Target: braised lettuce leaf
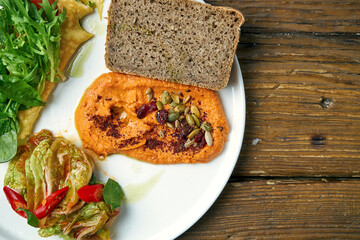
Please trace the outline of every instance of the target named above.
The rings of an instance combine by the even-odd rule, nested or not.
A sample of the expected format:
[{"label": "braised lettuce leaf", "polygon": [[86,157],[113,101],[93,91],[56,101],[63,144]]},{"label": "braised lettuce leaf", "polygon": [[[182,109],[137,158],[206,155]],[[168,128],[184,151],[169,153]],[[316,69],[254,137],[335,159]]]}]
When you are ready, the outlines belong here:
[{"label": "braised lettuce leaf", "polygon": [[39,235],[43,237],[47,237],[53,235],[57,235],[65,239],[87,239],[88,235],[93,239],[98,239],[105,240],[109,239],[109,231],[107,225],[112,218],[118,214],[118,211],[112,211],[108,205],[105,202],[102,201],[98,202],[94,202],[85,204],[81,209],[73,213],[58,219],[58,223],[52,226],[47,227],[39,230]]},{"label": "braised lettuce leaf", "polygon": [[9,187],[15,190],[17,190],[21,193],[25,193],[26,188],[27,184],[26,185],[25,168],[25,162],[30,156],[30,152],[28,148],[23,146],[19,147],[16,155],[9,163],[7,171],[5,175],[4,181],[4,185]]},{"label": "braised lettuce leaf", "polygon": [[35,148],[30,157],[25,164],[25,168],[27,184],[27,209],[33,212],[42,201],[49,195],[46,190],[45,171],[45,165],[47,161],[52,161],[52,153],[50,149],[51,140],[45,139]]},{"label": "braised lettuce leaf", "polygon": [[94,162],[90,151],[86,153],[70,142],[60,137],[54,138],[50,131],[44,130],[30,137],[26,146],[19,147],[17,154],[10,163],[5,177],[4,184],[22,193],[27,200],[27,205],[26,210],[32,212],[53,192],[66,186],[70,187],[69,188],[65,197],[57,207],[46,217],[40,220],[38,224],[40,228],[39,235],[45,237],[56,235],[66,240],[75,239],[98,239],[105,240],[109,239],[109,232],[108,228],[115,216],[120,212],[116,209],[111,209],[111,206],[103,201],[90,203],[86,203],[80,200],[77,194],[77,190],[83,186],[88,184],[93,174]]},{"label": "braised lettuce leaf", "polygon": [[52,161],[48,165],[47,170],[51,176],[48,179],[52,182],[48,184],[50,184],[54,187],[62,188],[68,186],[69,188],[66,196],[58,207],[58,211],[63,211],[60,213],[68,213],[74,205],[76,205],[79,200],[79,198],[77,194],[77,190],[88,183],[91,179],[93,168],[92,160],[90,160],[84,152],[79,149],[73,144],[66,140],[62,138],[57,138],[53,143],[50,148],[53,155]]}]

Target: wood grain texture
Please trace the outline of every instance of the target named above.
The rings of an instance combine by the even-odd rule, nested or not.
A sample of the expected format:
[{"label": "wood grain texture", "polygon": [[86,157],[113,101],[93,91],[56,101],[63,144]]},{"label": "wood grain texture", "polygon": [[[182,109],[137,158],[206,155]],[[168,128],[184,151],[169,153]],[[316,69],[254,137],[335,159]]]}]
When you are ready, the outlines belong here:
[{"label": "wood grain texture", "polygon": [[301,180],[245,180],[228,184],[212,208],[189,230],[177,239],[179,240],[196,239],[200,240],[225,239],[359,239],[360,233],[360,192],[353,189],[359,189],[360,180],[324,180],[303,179]]},{"label": "wood grain texture", "polygon": [[[240,10],[245,16],[246,21],[241,30],[241,37],[236,54],[240,63],[245,84],[247,115],[244,142],[238,161],[229,183],[211,209],[189,230],[182,235],[179,239],[304,239],[360,239],[360,121],[360,0],[314,0],[310,1],[210,0],[210,4],[232,7]],[[323,177],[332,177],[329,181]]]},{"label": "wood grain texture", "polygon": [[343,177],[360,176],[360,19],[360,1],[213,1],[212,4],[230,6],[241,10],[247,20],[242,29],[242,35],[238,47],[237,54],[241,67],[246,91],[247,111],[246,129],[243,148],[233,176],[322,176]]},{"label": "wood grain texture", "polygon": [[295,32],[311,33],[346,34],[353,34],[359,31],[359,25],[360,21],[359,16],[360,6],[358,0],[308,0],[302,1],[284,0],[280,1],[276,0],[207,0],[206,2],[211,4],[232,7],[238,9],[244,14],[246,21],[242,32],[263,33],[272,33]]}]

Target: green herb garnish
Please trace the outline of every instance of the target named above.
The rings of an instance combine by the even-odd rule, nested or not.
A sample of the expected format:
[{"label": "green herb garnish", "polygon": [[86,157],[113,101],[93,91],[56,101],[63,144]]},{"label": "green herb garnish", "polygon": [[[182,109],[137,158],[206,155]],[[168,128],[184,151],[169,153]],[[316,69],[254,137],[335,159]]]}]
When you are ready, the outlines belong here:
[{"label": "green herb garnish", "polygon": [[96,7],[96,3],[91,1],[89,1],[88,4],[89,7],[95,8]]},{"label": "green herb garnish", "polygon": [[27,216],[27,223],[31,226],[35,227],[36,229],[38,226],[39,222],[35,215],[29,210],[23,208],[19,208],[16,210],[21,210],[25,212]]},{"label": "green herb garnish", "polygon": [[94,172],[93,172],[90,180],[88,184],[90,185],[94,185],[97,184],[97,180],[95,175]]},{"label": "green herb garnish", "polygon": [[105,203],[109,205],[111,207],[111,211],[112,210],[120,206],[121,206],[121,202],[124,197],[124,193],[120,185],[115,181],[109,178],[107,182],[104,187],[103,191],[103,195]]},{"label": "green herb garnish", "polygon": [[60,27],[65,18],[66,14],[65,10],[60,14],[56,8],[57,1],[51,5],[48,0],[43,0],[40,10],[37,10],[36,6],[27,0],[0,0],[0,45],[0,163],[9,161],[16,153],[17,145],[17,136],[20,124],[19,122],[18,111],[27,109],[36,106],[42,106],[44,103],[40,96],[42,94],[46,79],[53,82],[57,80],[57,76],[59,72],[58,68],[60,61],[59,57],[60,41]]}]

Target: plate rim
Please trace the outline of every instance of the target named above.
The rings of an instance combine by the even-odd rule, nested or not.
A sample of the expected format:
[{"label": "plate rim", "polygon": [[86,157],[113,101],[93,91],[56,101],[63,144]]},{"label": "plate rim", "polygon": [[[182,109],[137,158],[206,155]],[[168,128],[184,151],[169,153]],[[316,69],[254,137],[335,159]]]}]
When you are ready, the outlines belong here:
[{"label": "plate rim", "polygon": [[[218,190],[217,194],[214,194],[203,209],[199,211],[196,217],[192,221],[187,224],[183,225],[183,227],[178,227],[179,230],[173,234],[167,239],[174,239],[178,237],[184,233],[188,230],[200,220],[210,209],[214,204],[221,194],[226,186],[234,170],[239,158],[243,143],[245,131],[246,117],[246,100],[244,83],[242,74],[240,64],[236,55],[235,54],[232,69],[232,71],[237,71],[238,77],[238,87],[241,93],[241,116],[242,124],[240,128],[241,132],[240,133],[241,137],[240,137],[236,154],[233,156],[236,156],[236,160],[232,161],[231,166],[228,166],[228,171],[224,178],[224,180]],[[150,239],[158,239],[160,238],[155,238],[151,237]],[[212,160],[213,162],[216,158]]]},{"label": "plate rim", "polygon": [[[169,227],[166,232],[162,231],[154,236],[150,236],[149,239],[174,239],[178,237],[184,233],[188,230],[202,218],[210,209],[214,204],[221,194],[228,183],[232,173],[234,170],[239,158],[243,143],[245,131],[246,117],[246,99],[244,83],[242,74],[239,62],[237,56],[235,55],[232,67],[232,71],[236,71],[237,75],[236,84],[234,87],[237,89],[236,92],[241,94],[240,99],[241,100],[240,119],[242,124],[239,128],[240,132],[235,132],[240,135],[238,144],[234,157],[234,159],[236,155],[236,160],[233,160],[226,168],[227,172],[221,176],[222,181],[217,188],[216,194],[212,194],[208,201],[201,208],[197,209],[196,213],[191,215],[191,220],[186,214],[181,217],[188,220],[185,224],[175,224],[179,222],[174,221]],[[7,231],[10,229],[6,229],[4,232],[0,231],[0,237],[3,232],[6,239],[8,237],[13,238],[12,231]],[[115,231],[116,232],[115,228],[109,227],[113,235]],[[215,158],[213,161],[220,160]],[[238,123],[234,121],[234,124],[240,124]],[[1,179],[5,176],[1,176],[0,180]],[[202,0],[196,0],[202,2]],[[5,229],[1,227],[0,229]]]}]

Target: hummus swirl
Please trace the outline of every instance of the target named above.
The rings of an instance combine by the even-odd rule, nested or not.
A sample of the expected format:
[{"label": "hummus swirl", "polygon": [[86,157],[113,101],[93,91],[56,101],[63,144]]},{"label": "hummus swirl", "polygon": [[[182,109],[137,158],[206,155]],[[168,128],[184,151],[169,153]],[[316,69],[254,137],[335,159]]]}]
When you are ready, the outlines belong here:
[{"label": "hummus swirl", "polygon": [[[117,73],[106,73],[97,78],[85,92],[75,112],[75,124],[84,147],[89,148],[102,155],[106,155],[114,153],[120,153],[144,161],[156,164],[164,164],[187,163],[208,162],[221,153],[224,144],[227,140],[229,129],[228,123],[219,98],[216,92],[211,90],[190,86]],[[143,105],[149,102],[146,93],[147,88],[153,88],[153,99],[161,99],[161,95],[164,91],[180,93],[191,96],[189,103],[197,106],[201,113],[201,121],[211,124],[212,146],[206,144],[200,148],[195,146],[184,147],[185,140],[178,137],[178,129],[171,129],[165,124],[160,124],[155,117],[157,110],[148,114],[142,119],[137,118],[137,110]],[[170,108],[167,103],[163,109]]]}]

